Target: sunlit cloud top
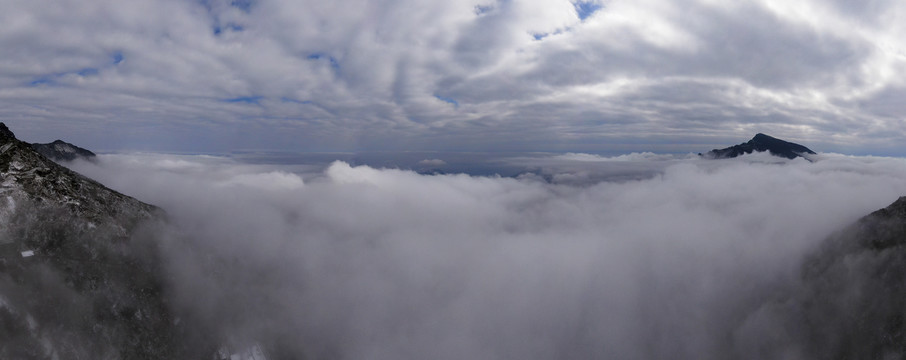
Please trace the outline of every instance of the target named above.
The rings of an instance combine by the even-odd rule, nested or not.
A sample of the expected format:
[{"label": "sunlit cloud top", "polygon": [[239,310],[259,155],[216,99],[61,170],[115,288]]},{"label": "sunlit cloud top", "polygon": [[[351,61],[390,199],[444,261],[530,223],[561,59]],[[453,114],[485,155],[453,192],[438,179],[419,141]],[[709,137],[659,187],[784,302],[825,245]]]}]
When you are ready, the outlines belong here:
[{"label": "sunlit cloud top", "polygon": [[50,141],[60,136],[98,150],[164,150],[212,152],[248,149],[314,151],[438,150],[551,151],[600,153],[659,152],[697,152],[738,143],[760,132],[802,143],[818,151],[904,155],[899,145],[906,134],[906,39],[906,4],[895,1],[754,1],[574,0],[520,1],[498,0],[445,1],[135,0],[54,0],[47,2],[0,0],[0,118],[27,141]]}]

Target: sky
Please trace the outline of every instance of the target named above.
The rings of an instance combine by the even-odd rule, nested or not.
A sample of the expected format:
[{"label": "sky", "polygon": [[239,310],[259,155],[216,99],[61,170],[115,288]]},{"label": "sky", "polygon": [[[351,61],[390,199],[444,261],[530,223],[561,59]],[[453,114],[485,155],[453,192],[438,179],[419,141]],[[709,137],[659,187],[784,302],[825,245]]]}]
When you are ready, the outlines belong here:
[{"label": "sky", "polygon": [[26,141],[47,142],[60,138],[97,151],[147,150],[210,153],[237,151],[536,151],[620,154],[633,152],[678,153],[699,152],[740,143],[761,132],[805,145],[820,152],[906,156],[901,144],[906,131],[906,3],[892,0],[806,0],[692,1],[642,0],[465,0],[461,1],[409,0],[144,0],[40,1],[0,0],[0,119]]}]

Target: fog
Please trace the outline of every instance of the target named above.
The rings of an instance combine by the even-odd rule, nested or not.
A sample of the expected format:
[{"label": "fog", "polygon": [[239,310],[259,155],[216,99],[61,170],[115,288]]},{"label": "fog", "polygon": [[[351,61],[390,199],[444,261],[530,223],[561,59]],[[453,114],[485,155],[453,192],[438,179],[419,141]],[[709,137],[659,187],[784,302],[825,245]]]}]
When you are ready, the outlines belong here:
[{"label": "fog", "polygon": [[[267,342],[276,356],[342,359],[589,359],[701,359],[758,358],[757,347],[780,347],[777,353],[795,357],[798,351],[784,324],[765,314],[772,304],[790,296],[798,286],[803,257],[815,250],[827,236],[906,193],[906,160],[822,154],[815,161],[778,159],[760,153],[726,161],[644,154],[611,158],[582,154],[500,160],[535,170],[518,177],[419,174],[413,171],[354,166],[338,161],[325,166],[252,164],[219,157],[143,154],[102,155],[97,162],[72,164],[76,170],[112,188],[165,209],[172,227],[156,230],[169,274],[173,307],[236,342]],[[442,167],[443,156],[426,161]]]}]

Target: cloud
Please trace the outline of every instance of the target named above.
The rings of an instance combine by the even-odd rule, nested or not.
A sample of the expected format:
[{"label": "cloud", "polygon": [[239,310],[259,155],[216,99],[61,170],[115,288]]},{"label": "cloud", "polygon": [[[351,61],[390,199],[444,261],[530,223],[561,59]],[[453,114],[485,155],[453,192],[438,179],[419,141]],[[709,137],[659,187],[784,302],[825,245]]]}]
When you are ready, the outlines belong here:
[{"label": "cloud", "polygon": [[[904,5],[895,1],[875,1],[857,6],[844,2],[752,0],[728,4],[706,0],[675,4],[660,0],[628,1],[357,1],[314,2],[310,1],[93,1],[56,0],[51,8],[27,2],[6,2],[0,18],[0,47],[12,50],[0,67],[0,116],[30,141],[49,141],[66,132],[71,140],[94,149],[225,151],[238,149],[351,150],[528,150],[610,152],[647,151],[666,143],[672,152],[700,151],[693,144],[724,145],[763,131],[821,146],[831,151],[898,153],[902,110],[889,102],[904,87]],[[648,148],[634,148],[613,139],[629,139]]]},{"label": "cloud", "polygon": [[429,166],[443,166],[447,164],[444,160],[438,159],[423,159],[418,162],[418,165]]},{"label": "cloud", "polygon": [[[553,184],[531,178],[477,177],[462,174],[424,176],[407,170],[352,166],[341,161],[292,173],[271,165],[242,164],[229,159],[170,155],[102,155],[97,163],[76,163],[76,169],[118,190],[165,208],[175,227],[160,239],[171,272],[173,304],[205,321],[217,332],[264,343],[291,357],[370,358],[746,358],[758,357],[746,345],[765,344],[776,349],[795,348],[790,339],[753,337],[790,329],[772,317],[764,305],[787,295],[797,280],[804,255],[811,253],[830,234],[869,212],[885,206],[905,192],[906,163],[901,159],[822,154],[815,163],[797,160],[776,162],[755,155],[709,162],[693,158],[654,159],[643,153],[621,161],[577,161],[603,167],[634,164],[652,175],[627,181],[600,181],[593,177],[581,186]],[[590,155],[547,156],[537,167],[573,166],[578,158],[586,160]],[[575,167],[548,170],[551,175],[572,175]]]},{"label": "cloud", "polygon": [[592,154],[578,153],[569,153],[552,157],[557,160],[591,162],[614,161],[631,161],[654,160],[674,160],[679,157],[667,154],[657,154],[649,152],[642,153],[633,153],[610,157],[606,157]]}]

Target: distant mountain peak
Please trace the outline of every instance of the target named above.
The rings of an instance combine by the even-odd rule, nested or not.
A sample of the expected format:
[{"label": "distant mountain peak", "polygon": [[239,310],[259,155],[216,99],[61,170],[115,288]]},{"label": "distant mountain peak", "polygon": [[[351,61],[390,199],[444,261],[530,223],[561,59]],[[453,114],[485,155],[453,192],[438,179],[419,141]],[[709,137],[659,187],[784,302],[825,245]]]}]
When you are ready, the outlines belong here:
[{"label": "distant mountain peak", "polygon": [[66,142],[61,140],[55,140],[54,142],[46,144],[39,144],[35,143],[31,145],[36,151],[49,158],[55,161],[72,161],[78,159],[91,160],[96,157],[96,154],[88,150]]},{"label": "distant mountain peak", "polygon": [[20,142],[29,146],[42,155],[54,161],[72,161],[78,159],[91,160],[96,157],[96,154],[88,150],[58,139],[51,143],[43,144],[36,143],[28,144],[17,139],[12,131],[2,122],[0,122],[0,145],[4,145],[13,142]]},{"label": "distant mountain peak", "polygon": [[722,149],[714,149],[703,155],[705,157],[714,159],[731,158],[754,152],[761,152],[768,151],[771,155],[793,159],[797,157],[802,157],[808,159],[802,155],[817,154],[805,146],[783,140],[761,133],[757,133],[752,139],[747,142]]},{"label": "distant mountain peak", "polygon": [[[17,139],[5,125],[0,122],[0,195],[36,200],[44,204],[60,204],[83,216],[92,220],[102,219],[116,219],[125,214],[129,214],[136,218],[146,219],[153,218],[158,209],[152,205],[146,204],[108,188],[53,161],[67,155],[71,157],[63,160],[71,160],[86,153],[95,156],[91,152],[64,142],[60,144],[31,144]],[[50,147],[51,154],[45,154],[41,147]]]}]

